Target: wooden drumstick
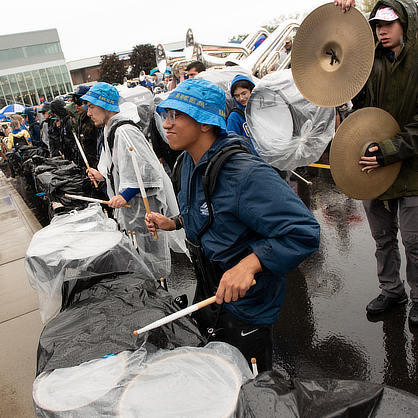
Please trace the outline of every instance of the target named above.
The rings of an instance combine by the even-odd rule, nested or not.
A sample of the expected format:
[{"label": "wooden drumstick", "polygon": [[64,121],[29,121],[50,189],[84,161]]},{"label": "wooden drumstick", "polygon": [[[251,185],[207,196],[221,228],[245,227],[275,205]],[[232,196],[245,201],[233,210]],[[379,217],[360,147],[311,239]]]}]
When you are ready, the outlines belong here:
[{"label": "wooden drumstick", "polygon": [[[90,167],[87,159],[83,149],[79,140],[75,134],[74,133],[74,137],[77,145],[79,149],[81,155],[84,161],[88,171],[89,169],[90,171]],[[98,184],[96,180],[93,180],[93,182],[96,188],[98,188]]]},{"label": "wooden drumstick", "polygon": [[[74,199],[87,201],[90,202],[108,204],[109,202],[109,201],[98,199],[81,196],[77,195],[66,194],[63,196],[68,197]],[[123,207],[129,208],[132,206],[128,205],[123,205]]]},{"label": "wooden drumstick", "polygon": [[[136,336],[141,334],[152,329],[157,328],[189,314],[209,305],[214,303],[216,300],[216,296],[213,296],[191,306],[169,315],[154,322],[149,325],[134,331],[133,334]],[[257,281],[253,280],[251,286],[255,285]]]}]

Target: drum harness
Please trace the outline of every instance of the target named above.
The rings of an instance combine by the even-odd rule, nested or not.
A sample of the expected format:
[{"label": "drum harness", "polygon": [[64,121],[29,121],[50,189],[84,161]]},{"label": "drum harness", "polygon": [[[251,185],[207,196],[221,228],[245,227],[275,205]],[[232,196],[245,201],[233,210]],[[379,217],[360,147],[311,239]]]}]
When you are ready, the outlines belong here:
[{"label": "drum harness", "polygon": [[[196,242],[192,242],[186,235],[186,245],[190,253],[190,257],[197,277],[197,286],[194,299],[194,303],[212,296],[216,293],[220,280],[224,272],[217,262],[208,259],[201,244],[201,239],[204,233],[209,229],[213,222],[213,210],[211,201],[211,197],[215,189],[218,175],[223,166],[229,158],[238,153],[250,153],[248,149],[244,145],[238,144],[232,144],[221,149],[212,156],[209,160],[202,179],[202,184],[209,215],[208,220],[197,235]],[[223,305],[219,308],[217,304],[213,304],[192,314],[206,324],[215,324],[203,330],[208,339],[215,336],[215,330],[218,324]],[[172,181],[176,197],[181,188],[181,175],[184,151],[177,159],[172,171]]]}]

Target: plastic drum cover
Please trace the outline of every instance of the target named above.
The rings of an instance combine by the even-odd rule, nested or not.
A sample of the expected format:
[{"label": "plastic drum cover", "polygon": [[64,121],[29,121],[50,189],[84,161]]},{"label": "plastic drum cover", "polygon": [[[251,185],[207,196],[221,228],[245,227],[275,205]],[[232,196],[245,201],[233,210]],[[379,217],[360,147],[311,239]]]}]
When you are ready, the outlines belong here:
[{"label": "plastic drum cover", "polygon": [[56,369],[52,372],[48,372],[40,374],[33,384],[33,397],[35,405],[42,410],[52,411],[48,416],[83,416],[87,411],[83,412],[83,407],[99,399],[116,387],[121,379],[126,367],[126,351],[119,354],[103,359],[93,360],[71,368]]}]

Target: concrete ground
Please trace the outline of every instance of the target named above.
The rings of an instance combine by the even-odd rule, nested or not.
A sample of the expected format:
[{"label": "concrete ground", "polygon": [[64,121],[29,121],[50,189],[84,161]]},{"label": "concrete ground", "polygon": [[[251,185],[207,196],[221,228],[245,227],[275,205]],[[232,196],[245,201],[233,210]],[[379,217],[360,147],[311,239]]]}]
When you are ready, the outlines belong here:
[{"label": "concrete ground", "polygon": [[32,385],[35,378],[37,345],[43,326],[38,308],[37,292],[30,286],[24,266],[25,254],[34,233],[41,229],[42,227],[13,186],[0,170],[0,340],[1,344],[0,359],[0,417],[15,418],[35,417],[32,399]]}]

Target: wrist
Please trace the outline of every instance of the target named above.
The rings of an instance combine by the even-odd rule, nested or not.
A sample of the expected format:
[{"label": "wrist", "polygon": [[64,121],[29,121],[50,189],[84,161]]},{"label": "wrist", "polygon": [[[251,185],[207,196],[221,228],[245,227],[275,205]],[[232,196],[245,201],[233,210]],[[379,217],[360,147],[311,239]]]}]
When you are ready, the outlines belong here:
[{"label": "wrist", "polygon": [[173,221],[174,221],[175,226],[175,230],[179,230],[183,228],[183,224],[181,220],[181,216],[180,215],[176,215],[176,216],[169,218]]}]

